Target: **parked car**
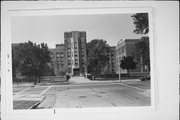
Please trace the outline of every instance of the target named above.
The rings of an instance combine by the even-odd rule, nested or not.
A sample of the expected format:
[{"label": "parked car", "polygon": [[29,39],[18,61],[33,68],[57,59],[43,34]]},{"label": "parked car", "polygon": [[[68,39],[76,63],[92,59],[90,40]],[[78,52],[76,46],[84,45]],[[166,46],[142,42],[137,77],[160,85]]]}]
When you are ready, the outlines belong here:
[{"label": "parked car", "polygon": [[91,80],[95,80],[95,76],[94,76],[91,74],[87,74],[87,78]]},{"label": "parked car", "polygon": [[150,74],[148,74],[142,77],[140,77],[140,79],[141,81],[150,80],[151,76],[150,78]]}]

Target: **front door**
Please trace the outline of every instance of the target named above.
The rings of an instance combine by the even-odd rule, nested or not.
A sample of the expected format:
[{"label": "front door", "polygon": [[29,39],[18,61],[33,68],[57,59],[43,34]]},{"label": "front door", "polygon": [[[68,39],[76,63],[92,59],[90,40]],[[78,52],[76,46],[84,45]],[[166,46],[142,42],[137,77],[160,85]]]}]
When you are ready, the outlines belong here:
[{"label": "front door", "polygon": [[74,68],[73,71],[75,76],[79,76],[80,73],[79,68]]}]

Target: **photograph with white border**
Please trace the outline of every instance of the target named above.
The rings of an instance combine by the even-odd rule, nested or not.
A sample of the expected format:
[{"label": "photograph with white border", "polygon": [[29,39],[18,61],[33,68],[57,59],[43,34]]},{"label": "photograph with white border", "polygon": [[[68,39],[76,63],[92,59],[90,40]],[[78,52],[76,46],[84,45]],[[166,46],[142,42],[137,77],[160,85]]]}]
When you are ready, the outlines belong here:
[{"label": "photograph with white border", "polygon": [[76,9],[60,9],[56,8],[48,9],[21,9],[9,10],[5,16],[4,20],[5,34],[2,38],[7,40],[3,42],[2,52],[6,57],[1,61],[7,64],[2,65],[3,67],[2,78],[6,80],[3,84],[2,91],[4,88],[6,94],[2,101],[5,103],[5,110],[7,114],[18,115],[23,113],[25,115],[37,115],[41,113],[47,113],[45,116],[49,115],[49,120],[54,115],[59,113],[88,112],[105,113],[111,111],[116,112],[155,111],[157,96],[157,81],[155,81],[154,48],[154,27],[153,18],[155,14],[152,7],[137,7],[118,8],[98,8],[90,9],[86,8]]}]

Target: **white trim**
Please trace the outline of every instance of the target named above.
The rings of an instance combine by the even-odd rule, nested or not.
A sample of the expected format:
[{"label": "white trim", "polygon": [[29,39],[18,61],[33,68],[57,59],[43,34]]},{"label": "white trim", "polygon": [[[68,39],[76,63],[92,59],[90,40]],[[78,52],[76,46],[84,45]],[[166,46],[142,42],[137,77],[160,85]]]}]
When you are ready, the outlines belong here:
[{"label": "white trim", "polygon": [[26,88],[23,90],[17,93],[14,94],[16,95],[21,94],[23,92],[33,87],[29,87],[27,88]]},{"label": "white trim", "polygon": [[50,89],[50,88],[54,86],[53,84],[52,86],[50,86],[46,89],[40,93],[40,95],[44,94],[44,93]]}]

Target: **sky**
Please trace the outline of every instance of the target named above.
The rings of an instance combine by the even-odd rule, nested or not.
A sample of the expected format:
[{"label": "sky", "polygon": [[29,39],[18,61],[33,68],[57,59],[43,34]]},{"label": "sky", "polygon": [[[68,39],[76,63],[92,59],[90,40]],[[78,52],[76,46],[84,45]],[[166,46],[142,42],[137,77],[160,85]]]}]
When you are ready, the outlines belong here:
[{"label": "sky", "polygon": [[133,14],[104,14],[102,15],[67,15],[45,16],[18,16],[12,18],[12,43],[19,43],[26,42],[29,40],[39,44],[43,42],[48,44],[49,49],[50,48],[55,48],[55,44],[59,44],[64,43],[64,32],[77,31],[86,31],[87,38],[87,42],[88,42],[94,39],[101,39],[106,40],[109,45],[112,46],[116,46],[118,41],[123,38],[128,39],[132,39],[141,38],[141,35],[138,35],[134,33],[133,32],[135,28],[135,25],[133,24],[133,20],[131,16]]}]

